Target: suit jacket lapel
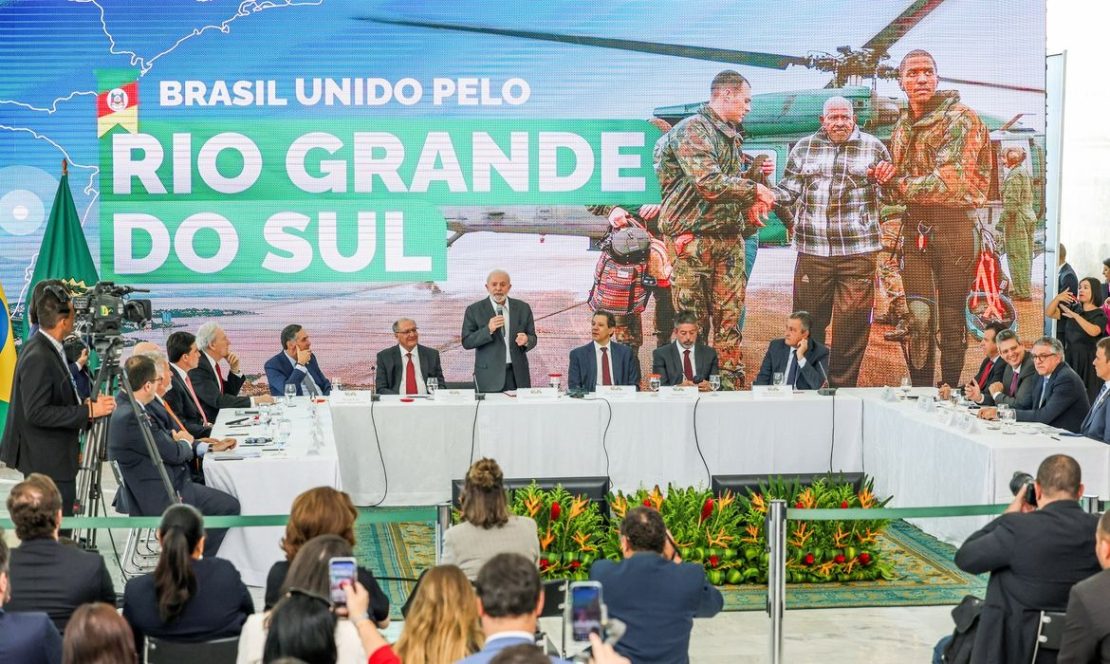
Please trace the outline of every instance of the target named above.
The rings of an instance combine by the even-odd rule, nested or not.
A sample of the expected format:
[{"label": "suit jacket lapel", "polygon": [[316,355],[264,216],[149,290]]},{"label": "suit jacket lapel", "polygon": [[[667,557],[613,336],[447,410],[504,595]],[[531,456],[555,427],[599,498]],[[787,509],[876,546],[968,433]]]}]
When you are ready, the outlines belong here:
[{"label": "suit jacket lapel", "polygon": [[[53,365],[56,371],[61,371],[66,384],[69,388],[68,393],[74,404],[79,403],[75,388],[72,381],[72,377],[69,372],[69,368],[52,344],[49,339],[44,338],[40,340],[51,357]],[[46,335],[40,331],[36,334]]]}]

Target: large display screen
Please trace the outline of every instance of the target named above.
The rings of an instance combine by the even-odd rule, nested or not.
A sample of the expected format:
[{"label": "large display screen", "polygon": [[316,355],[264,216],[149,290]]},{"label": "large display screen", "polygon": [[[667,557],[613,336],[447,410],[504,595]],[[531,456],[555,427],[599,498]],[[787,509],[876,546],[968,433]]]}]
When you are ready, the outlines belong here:
[{"label": "large display screen", "polygon": [[[485,277],[494,268],[510,273],[513,296],[532,305],[539,344],[529,353],[533,385],[567,369],[569,350],[590,341],[590,313],[599,308],[617,313],[618,339],[634,345],[646,380],[655,346],[670,342],[675,310],[692,309],[742,387],[754,381],[771,340],[783,336],[791,310],[805,309],[817,319],[811,334],[833,350],[832,382],[841,386],[897,384],[904,375],[929,385],[958,371],[967,381],[983,357],[975,345],[988,323],[997,322],[1032,340],[1042,321],[1044,209],[1044,0],[659,2],[462,3],[456,2],[273,1],[127,2],[31,0],[0,3],[0,279],[13,307],[25,300],[65,158],[78,215],[101,278],[152,290],[155,324],[128,336],[162,342],[173,331],[218,319],[252,377],[279,348],[279,332],[289,322],[305,325],[324,372],[350,386],[371,384],[375,352],[397,343],[390,326],[401,316],[417,321],[421,343],[440,350],[447,381],[470,381],[475,360],[459,341],[464,308],[486,296]],[[765,219],[752,210],[757,181],[777,198]],[[612,234],[614,225],[643,225],[646,233]],[[845,113],[858,130],[839,141]],[[893,176],[881,183],[884,159],[892,162]]]}]

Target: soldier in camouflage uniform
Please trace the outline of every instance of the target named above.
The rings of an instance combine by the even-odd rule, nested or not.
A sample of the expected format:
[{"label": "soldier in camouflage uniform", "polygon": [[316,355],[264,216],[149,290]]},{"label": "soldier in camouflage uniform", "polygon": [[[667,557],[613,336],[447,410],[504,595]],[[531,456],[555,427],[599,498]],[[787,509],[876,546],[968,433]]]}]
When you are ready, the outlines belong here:
[{"label": "soldier in camouflage uniform", "polygon": [[933,339],[939,345],[941,380],[950,385],[958,384],[966,353],[965,303],[974,275],[976,210],[986,205],[991,165],[990,133],[972,109],[960,103],[955,91],[937,91],[936,60],[925,50],[913,50],[906,55],[899,66],[900,84],[909,101],[892,131],[891,150],[897,171],[894,182],[907,209],[903,218],[904,268],[903,275],[909,312],[907,357],[911,376],[915,385],[933,385],[935,381],[936,350]]},{"label": "soldier in camouflage uniform", "polygon": [[751,88],[745,77],[728,69],[717,75],[711,85],[710,101],[695,114],[681,121],[655,146],[654,161],[663,200],[659,223],[673,261],[672,294],[675,310],[691,311],[698,319],[705,340],[711,336],[719,357],[723,389],[739,389],[744,382],[739,321],[746,292],[744,230],[746,217],[754,207],[765,211],[775,202],[771,189],[743,177],[743,131],[740,123],[751,107]]},{"label": "soldier in camouflage uniform", "polygon": [[882,248],[878,255],[878,267],[879,281],[882,291],[887,299],[887,309],[883,316],[876,318],[874,322],[894,326],[902,322],[908,313],[906,305],[901,263],[903,253],[902,240],[902,218],[904,210],[900,207],[888,207],[881,212],[880,233],[880,243]]},{"label": "soldier in camouflage uniform", "polygon": [[1005,149],[1002,156],[1009,171],[1002,186],[1003,207],[1000,222],[1004,235],[1004,246],[1008,259],[1011,281],[1011,295],[1015,301],[1031,301],[1031,265],[1036,217],[1033,207],[1032,178],[1022,165],[1027,155],[1022,148],[1012,147]]}]

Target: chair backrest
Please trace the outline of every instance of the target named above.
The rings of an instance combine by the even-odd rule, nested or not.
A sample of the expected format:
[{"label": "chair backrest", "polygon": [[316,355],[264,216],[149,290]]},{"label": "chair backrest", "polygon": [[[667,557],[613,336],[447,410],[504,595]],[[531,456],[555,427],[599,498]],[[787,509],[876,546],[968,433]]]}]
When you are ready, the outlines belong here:
[{"label": "chair backrest", "polygon": [[117,461],[114,460],[109,463],[117,483],[118,487],[113,504],[117,512],[128,515],[137,514],[138,510],[138,502],[133,493],[126,484],[123,477],[122,472]]},{"label": "chair backrest", "polygon": [[173,642],[147,636],[146,645],[146,663],[151,664],[188,664],[199,662],[206,664],[235,664],[238,651],[238,637],[233,637],[201,642]]},{"label": "chair backrest", "polygon": [[1039,653],[1047,651],[1059,651],[1065,624],[1066,612],[1041,611],[1040,616],[1036,643],[1033,656],[1033,662],[1037,661]]},{"label": "chair backrest", "polygon": [[563,615],[563,607],[565,603],[568,584],[566,579],[544,580],[544,604],[540,617],[557,617]]}]

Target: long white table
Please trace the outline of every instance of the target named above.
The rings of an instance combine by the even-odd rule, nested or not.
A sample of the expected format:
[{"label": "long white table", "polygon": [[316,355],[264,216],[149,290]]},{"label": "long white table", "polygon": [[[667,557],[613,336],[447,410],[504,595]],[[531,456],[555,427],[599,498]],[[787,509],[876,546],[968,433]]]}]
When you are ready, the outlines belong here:
[{"label": "long white table", "polygon": [[859,469],[861,456],[860,401],[799,393],[790,399],[756,401],[750,392],[705,394],[697,403],[641,394],[631,401],[562,398],[543,402],[523,402],[497,393],[480,402],[448,404],[419,400],[408,404],[387,396],[373,405],[364,398],[336,398],[330,403],[344,488],[359,505],[428,505],[450,499],[450,480],[464,477],[472,458],[492,457],[500,463],[506,477],[610,476],[616,488],[626,490],[657,485],[708,485],[707,465],[711,474],[796,473]]},{"label": "long white table", "polygon": [[[284,450],[277,452],[262,452],[262,456],[233,460],[217,460],[220,455],[214,454],[203,463],[207,485],[227,492],[239,499],[243,515],[277,514],[288,513],[295,497],[303,491],[320,486],[342,487],[328,404],[317,404],[317,409],[322,437],[319,446],[313,445],[311,408],[307,398],[295,398],[291,406],[281,409],[293,428],[290,438]],[[248,585],[263,586],[271,565],[285,557],[279,545],[285,529],[280,527],[231,528],[221,546],[219,556],[233,562]],[[260,436],[266,434],[266,427],[260,424],[247,428],[228,428],[227,422],[245,416],[235,414],[235,409],[223,409],[220,414],[213,432],[214,437],[231,436],[241,440],[249,436]]]}]

